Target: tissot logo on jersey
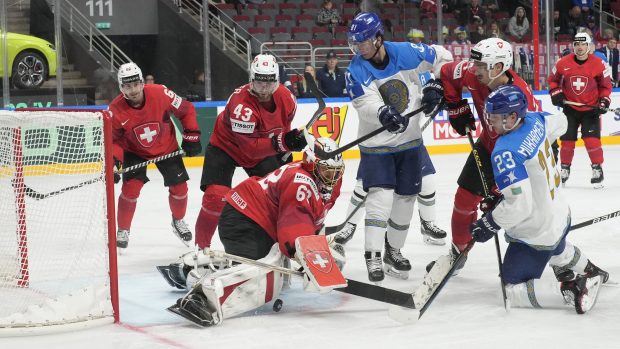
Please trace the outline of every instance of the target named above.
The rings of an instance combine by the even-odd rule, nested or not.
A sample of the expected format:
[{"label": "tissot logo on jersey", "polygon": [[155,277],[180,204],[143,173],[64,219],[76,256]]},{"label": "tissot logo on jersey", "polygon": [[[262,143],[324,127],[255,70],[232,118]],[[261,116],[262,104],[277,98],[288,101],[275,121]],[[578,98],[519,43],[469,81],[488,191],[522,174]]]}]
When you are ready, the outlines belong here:
[{"label": "tissot logo on jersey", "polygon": [[293,183],[299,183],[308,184],[311,188],[316,199],[318,200],[319,196],[318,188],[317,187],[315,182],[311,178],[304,174],[298,173],[296,173],[295,176]]},{"label": "tissot logo on jersey", "polygon": [[160,133],[160,127],[159,123],[154,122],[136,126],[133,130],[135,135],[139,143],[144,147],[149,148],[154,144]]},{"label": "tissot logo on jersey", "polygon": [[233,132],[248,134],[252,134],[254,131],[256,124],[255,122],[238,121],[238,120],[231,119],[231,127]]}]

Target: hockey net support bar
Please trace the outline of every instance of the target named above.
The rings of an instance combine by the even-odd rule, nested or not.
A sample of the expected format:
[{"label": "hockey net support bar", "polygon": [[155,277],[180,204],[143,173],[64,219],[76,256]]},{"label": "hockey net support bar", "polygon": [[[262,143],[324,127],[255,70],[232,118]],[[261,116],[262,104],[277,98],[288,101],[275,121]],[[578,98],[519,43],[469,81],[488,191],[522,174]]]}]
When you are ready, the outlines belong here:
[{"label": "hockey net support bar", "polygon": [[[111,142],[111,124],[108,114],[104,112],[57,110],[39,110],[35,111],[0,111],[0,219],[3,223],[0,227],[0,336],[60,331],[103,323],[118,322],[118,294],[115,235],[115,214]],[[28,196],[28,189],[55,194],[36,199]]]}]

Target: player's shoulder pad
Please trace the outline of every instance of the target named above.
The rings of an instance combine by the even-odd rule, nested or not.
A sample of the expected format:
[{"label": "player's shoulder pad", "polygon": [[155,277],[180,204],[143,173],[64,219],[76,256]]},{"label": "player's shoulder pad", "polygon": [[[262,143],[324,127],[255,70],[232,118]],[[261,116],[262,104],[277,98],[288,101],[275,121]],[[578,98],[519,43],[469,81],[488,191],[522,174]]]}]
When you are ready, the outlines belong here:
[{"label": "player's shoulder pad", "polygon": [[398,69],[416,69],[424,60],[432,64],[435,62],[436,52],[434,48],[425,44],[416,44],[405,42],[386,42],[385,44],[386,50],[390,56],[390,58],[396,57]]}]

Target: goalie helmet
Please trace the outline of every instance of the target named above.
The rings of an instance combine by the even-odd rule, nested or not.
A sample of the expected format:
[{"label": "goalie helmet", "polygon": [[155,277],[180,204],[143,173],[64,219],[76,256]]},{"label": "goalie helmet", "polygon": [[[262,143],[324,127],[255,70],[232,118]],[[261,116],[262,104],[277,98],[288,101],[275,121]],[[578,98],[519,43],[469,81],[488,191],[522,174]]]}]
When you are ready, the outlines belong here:
[{"label": "goalie helmet", "polygon": [[[525,116],[527,112],[528,104],[527,98],[521,89],[514,85],[503,85],[498,88],[489,95],[485,103],[484,117],[489,125],[492,125],[491,119],[491,115],[501,115],[503,130],[508,131],[513,130]],[[516,113],[517,120],[513,126],[509,128],[505,127],[506,120],[512,113]]]},{"label": "goalie helmet", "polygon": [[[321,197],[325,200],[330,200],[333,189],[341,179],[343,174],[345,165],[341,153],[332,158],[323,160],[312,156],[308,156],[308,152],[304,152],[302,166],[306,170],[314,175]],[[325,151],[330,152],[339,148],[333,139],[326,137],[322,137],[315,140]]]},{"label": "goalie helmet", "polygon": [[[481,41],[472,48],[470,54],[470,59],[476,62],[481,62],[486,64],[486,67],[489,73],[489,79],[493,80],[509,69],[513,62],[513,53],[511,44],[499,38],[489,38]],[[502,63],[503,65],[502,71],[495,77],[490,76],[492,68],[498,63]]]},{"label": "goalie helmet", "polygon": [[250,74],[251,88],[254,93],[260,97],[268,97],[275,92],[279,84],[279,66],[274,56],[267,54],[258,54],[252,62]]},{"label": "goalie helmet", "polygon": [[122,92],[123,89],[122,87],[124,83],[129,83],[137,81],[144,82],[142,72],[140,68],[134,63],[130,62],[131,63],[126,63],[120,66],[117,77],[118,79],[119,88]]}]

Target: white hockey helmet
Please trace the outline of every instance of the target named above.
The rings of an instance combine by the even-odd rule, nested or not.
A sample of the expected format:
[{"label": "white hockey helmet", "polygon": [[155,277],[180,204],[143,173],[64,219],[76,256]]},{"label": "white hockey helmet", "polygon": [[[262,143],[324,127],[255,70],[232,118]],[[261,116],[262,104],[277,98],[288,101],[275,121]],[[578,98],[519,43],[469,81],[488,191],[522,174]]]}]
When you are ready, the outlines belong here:
[{"label": "white hockey helmet", "polygon": [[[499,38],[489,38],[481,41],[472,48],[470,52],[470,59],[475,62],[480,62],[485,63],[489,72],[489,78],[493,80],[509,69],[513,63],[513,53],[511,44]],[[491,77],[491,69],[498,63],[502,63],[503,65],[502,71],[496,77]]]},{"label": "white hockey helmet", "polygon": [[130,63],[126,63],[120,66],[117,77],[118,79],[119,88],[122,92],[123,89],[122,86],[123,84],[137,81],[145,82],[144,81],[141,69],[135,63],[131,62]]},{"label": "white hockey helmet", "polygon": [[[303,161],[303,165],[305,169],[313,174],[316,180],[320,195],[325,200],[330,200],[333,189],[341,179],[344,171],[345,166],[341,153],[332,158],[323,160],[310,155],[309,157],[307,152],[304,152]],[[330,152],[339,148],[335,141],[327,137],[321,137],[315,140],[320,144],[325,152]]]},{"label": "white hockey helmet", "polygon": [[576,55],[577,53],[577,49],[576,45],[579,43],[584,43],[588,44],[588,53],[593,53],[595,48],[591,37],[587,32],[578,32],[580,33],[576,33],[573,39],[573,50]]},{"label": "white hockey helmet", "polygon": [[279,84],[279,67],[275,57],[269,54],[258,54],[251,63],[250,75],[251,87],[253,92],[260,96],[270,95],[274,93]]}]

